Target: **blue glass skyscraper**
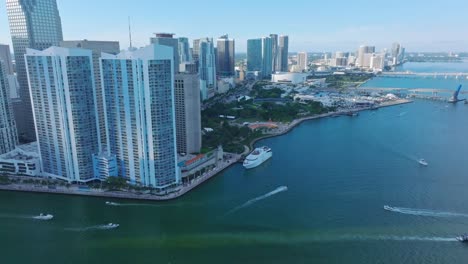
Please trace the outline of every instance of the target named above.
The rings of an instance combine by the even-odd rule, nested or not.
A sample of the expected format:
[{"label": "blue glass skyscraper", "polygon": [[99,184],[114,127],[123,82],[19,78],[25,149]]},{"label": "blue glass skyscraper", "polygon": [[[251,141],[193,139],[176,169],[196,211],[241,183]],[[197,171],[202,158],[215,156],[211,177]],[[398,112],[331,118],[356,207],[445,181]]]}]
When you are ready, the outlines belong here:
[{"label": "blue glass skyscraper", "polygon": [[262,71],[262,39],[250,39],[248,40],[247,41],[247,71]]},{"label": "blue glass skyscraper", "polygon": [[24,59],[27,47],[38,50],[43,50],[52,46],[58,46],[59,42],[63,40],[61,20],[57,6],[56,0],[6,0],[6,7],[8,15],[10,30],[15,58],[17,75],[19,86],[19,94],[21,101],[20,107],[15,107],[15,117],[17,121],[18,131],[23,138],[29,141],[34,140],[35,136],[33,118],[27,77]]}]

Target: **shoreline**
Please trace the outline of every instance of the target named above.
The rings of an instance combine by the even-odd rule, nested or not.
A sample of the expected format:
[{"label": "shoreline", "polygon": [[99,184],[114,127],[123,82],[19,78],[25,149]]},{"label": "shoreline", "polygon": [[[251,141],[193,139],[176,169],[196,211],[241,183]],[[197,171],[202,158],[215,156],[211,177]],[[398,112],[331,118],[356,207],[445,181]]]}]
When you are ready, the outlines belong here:
[{"label": "shoreline", "polygon": [[[221,165],[212,171],[201,177],[192,180],[191,184],[180,186],[170,193],[165,195],[145,194],[140,194],[123,191],[99,191],[91,189],[81,190],[78,188],[71,189],[58,187],[60,188],[51,189],[47,186],[42,186],[38,187],[33,185],[16,184],[0,185],[0,191],[21,192],[26,192],[44,194],[85,196],[92,197],[125,200],[159,201],[161,202],[174,200],[179,198],[213,178],[230,167],[238,163],[242,158],[243,154],[230,154],[234,157],[227,161],[223,161]],[[289,133],[296,127],[306,121],[314,120],[339,115],[343,115],[347,113],[356,113],[373,109],[373,107],[366,107],[349,110],[333,112],[296,119],[289,123],[283,131],[277,133],[263,136],[252,140],[249,145],[249,152],[252,150],[254,145],[259,141],[269,138],[278,137]],[[381,104],[374,108],[378,109],[398,105],[412,103],[412,100],[404,99],[388,102]]]},{"label": "shoreline", "polygon": [[[336,115],[343,115],[347,113],[356,113],[364,111],[372,110],[374,107],[366,107],[360,108],[350,110],[333,112],[307,117],[302,118],[293,120],[292,122],[288,124],[286,129],[278,133],[274,134],[266,135],[255,139],[250,142],[249,147],[252,150],[255,143],[264,139],[272,138],[281,136],[287,134],[293,130],[297,126],[306,121],[324,118],[329,117]],[[398,105],[412,103],[412,100],[404,99],[400,99],[395,101],[387,102],[375,107],[377,109]]]}]

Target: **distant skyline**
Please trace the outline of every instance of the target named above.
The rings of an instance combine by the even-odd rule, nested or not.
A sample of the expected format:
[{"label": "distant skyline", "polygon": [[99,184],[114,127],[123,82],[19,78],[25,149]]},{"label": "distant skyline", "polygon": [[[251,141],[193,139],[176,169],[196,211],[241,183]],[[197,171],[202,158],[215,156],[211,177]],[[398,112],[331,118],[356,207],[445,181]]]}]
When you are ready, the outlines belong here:
[{"label": "distant skyline", "polygon": [[[133,43],[134,47],[142,47],[149,44],[149,38],[156,32],[169,32],[176,33],[176,37],[188,37],[191,43],[194,38],[207,37],[217,38],[225,33],[236,40],[236,52],[246,52],[247,39],[263,37],[273,33],[290,35],[290,52],[307,51],[354,51],[362,44],[375,45],[378,52],[384,48],[391,48],[392,42],[399,42],[406,47],[408,52],[421,51],[451,51],[455,52],[468,51],[468,23],[465,19],[468,8],[468,1],[458,0],[436,1],[413,1],[393,0],[384,5],[376,5],[376,1],[360,0],[343,2],[334,0],[315,2],[303,0],[290,0],[284,5],[263,0],[255,1],[240,0],[230,5],[220,2],[215,5],[212,1],[206,0],[191,1],[187,0],[164,2],[148,0],[128,1],[102,0],[83,0],[77,1],[57,0],[58,6],[62,20],[64,40],[115,40],[120,42],[121,48],[127,48],[129,44],[127,17],[131,17]],[[0,0],[0,42],[12,46],[4,0]]]}]

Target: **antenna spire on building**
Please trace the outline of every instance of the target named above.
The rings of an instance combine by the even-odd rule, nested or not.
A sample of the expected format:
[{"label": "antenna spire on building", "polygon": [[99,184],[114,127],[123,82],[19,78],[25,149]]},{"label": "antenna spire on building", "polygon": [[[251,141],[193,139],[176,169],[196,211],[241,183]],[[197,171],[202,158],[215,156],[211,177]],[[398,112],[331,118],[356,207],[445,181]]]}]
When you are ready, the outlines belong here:
[{"label": "antenna spire on building", "polygon": [[129,15],[128,20],[129,34],[130,50],[134,49],[133,48],[132,44],[132,40],[131,29],[130,17]]}]

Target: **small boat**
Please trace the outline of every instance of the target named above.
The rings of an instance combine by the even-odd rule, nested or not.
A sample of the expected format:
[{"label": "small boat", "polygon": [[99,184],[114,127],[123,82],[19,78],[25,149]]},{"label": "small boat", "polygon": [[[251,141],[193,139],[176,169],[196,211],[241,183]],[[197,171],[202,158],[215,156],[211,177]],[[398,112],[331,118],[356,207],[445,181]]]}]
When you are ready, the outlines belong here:
[{"label": "small boat", "polygon": [[107,229],[111,229],[118,228],[119,226],[119,224],[111,223],[109,223],[103,226],[103,227]]},{"label": "small boat", "polygon": [[425,159],[421,159],[417,162],[420,164],[424,166],[428,166],[428,164],[426,160]]},{"label": "small boat", "polygon": [[468,243],[468,234],[465,234],[461,235],[455,238],[460,242],[465,243]]},{"label": "small boat", "polygon": [[107,201],[105,203],[106,205],[117,206],[118,204],[113,202]]},{"label": "small boat", "polygon": [[50,214],[45,214],[41,213],[40,215],[33,217],[34,219],[39,220],[43,220],[45,221],[53,219],[54,216]]},{"label": "small boat", "polygon": [[384,210],[391,211],[395,210],[394,209],[393,207],[386,205],[384,205]]}]

